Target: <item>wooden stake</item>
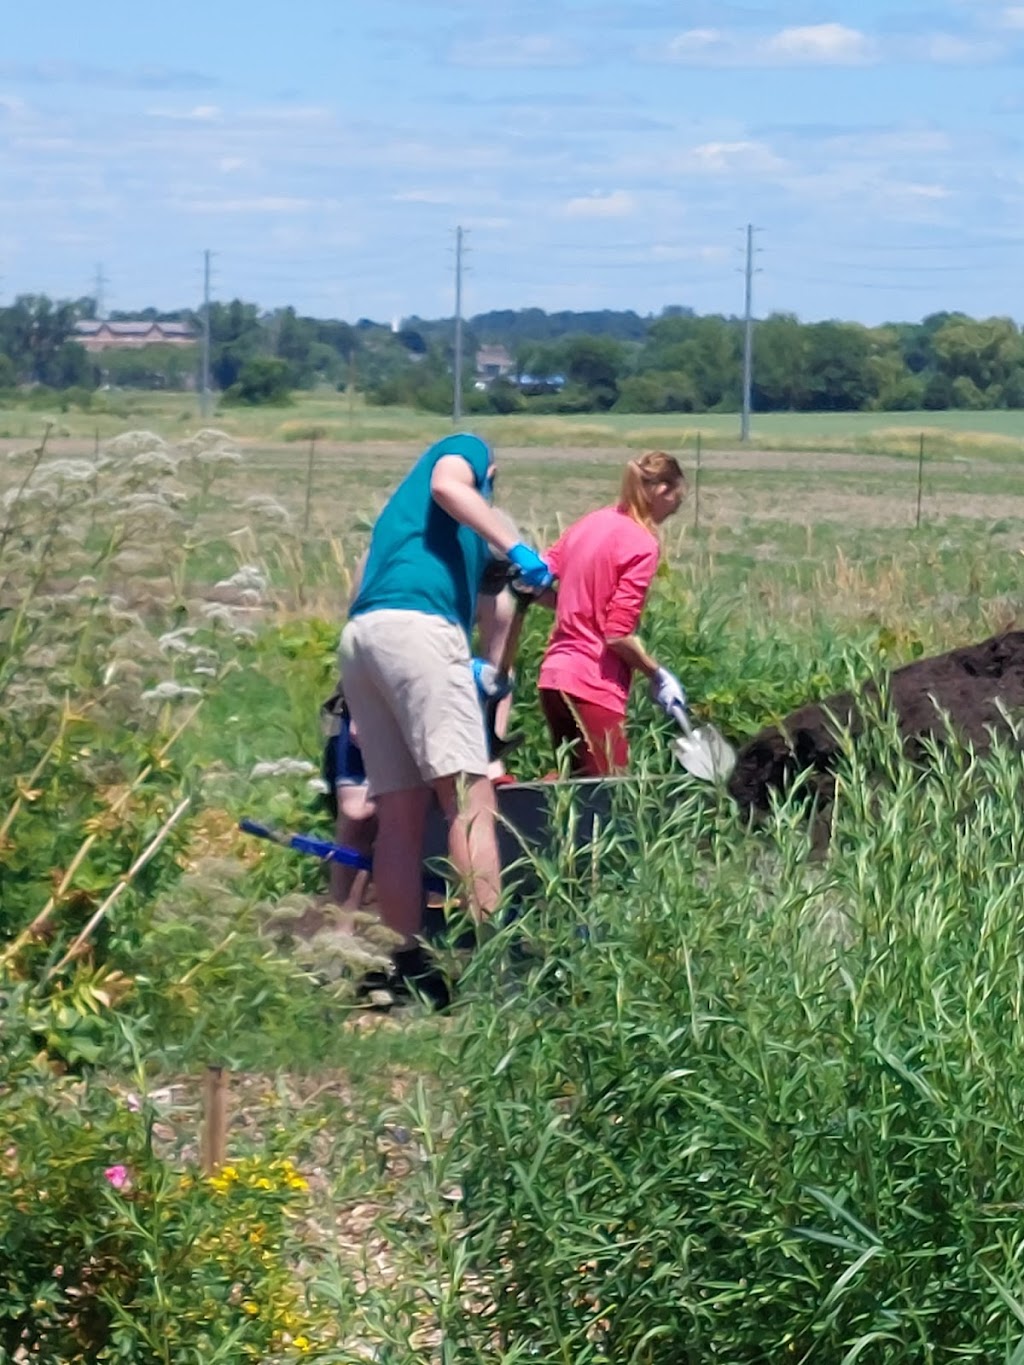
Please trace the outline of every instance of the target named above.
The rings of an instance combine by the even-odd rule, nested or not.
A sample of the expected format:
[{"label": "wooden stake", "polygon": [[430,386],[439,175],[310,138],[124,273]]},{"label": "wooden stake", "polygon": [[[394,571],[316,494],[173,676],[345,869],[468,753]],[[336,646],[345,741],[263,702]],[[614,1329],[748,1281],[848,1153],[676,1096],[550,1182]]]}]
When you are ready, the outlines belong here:
[{"label": "wooden stake", "polygon": [[204,1077],[203,1092],[203,1119],[201,1135],[201,1161],[203,1173],[208,1177],[215,1175],[225,1163],[228,1114],[228,1082],[225,1068],[218,1066],[209,1066]]}]

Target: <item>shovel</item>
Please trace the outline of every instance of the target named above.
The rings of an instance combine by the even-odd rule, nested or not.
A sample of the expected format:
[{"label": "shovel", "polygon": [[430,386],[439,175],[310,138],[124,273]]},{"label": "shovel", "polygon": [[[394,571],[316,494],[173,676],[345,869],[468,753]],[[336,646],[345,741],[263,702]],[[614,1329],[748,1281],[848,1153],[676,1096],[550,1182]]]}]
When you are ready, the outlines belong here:
[{"label": "shovel", "polygon": [[732,773],[736,763],[736,752],[712,724],[704,724],[697,727],[692,726],[686,706],[677,702],[670,711],[683,733],[673,742],[673,753],[685,769],[693,776],[701,781],[724,783]]}]

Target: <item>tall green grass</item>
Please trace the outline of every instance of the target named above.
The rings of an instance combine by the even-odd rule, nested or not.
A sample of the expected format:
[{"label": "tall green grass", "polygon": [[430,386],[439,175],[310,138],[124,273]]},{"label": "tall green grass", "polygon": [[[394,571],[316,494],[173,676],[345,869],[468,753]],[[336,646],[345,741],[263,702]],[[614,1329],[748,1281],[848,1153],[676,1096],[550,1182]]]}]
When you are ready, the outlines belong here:
[{"label": "tall green grass", "polygon": [[[441,1108],[417,1111],[425,1155],[415,1221],[404,1224],[409,1280],[375,1305],[377,1324],[431,1320],[444,1340],[443,1361],[636,1362],[640,1365],[722,1362],[1002,1362],[1024,1358],[1024,1120],[1019,1099],[1024,1090],[1024,837],[1019,752],[1002,750],[982,761],[952,745],[935,751],[929,777],[899,758],[894,736],[878,721],[872,742],[846,755],[826,856],[816,856],[798,794],[755,833],[697,789],[666,803],[663,786],[640,784],[589,860],[551,862],[546,889],[519,924],[479,954],[462,984],[463,1003],[442,1076]],[[513,934],[529,943],[528,966],[508,964]],[[422,1359],[392,1344],[389,1361]]]}]

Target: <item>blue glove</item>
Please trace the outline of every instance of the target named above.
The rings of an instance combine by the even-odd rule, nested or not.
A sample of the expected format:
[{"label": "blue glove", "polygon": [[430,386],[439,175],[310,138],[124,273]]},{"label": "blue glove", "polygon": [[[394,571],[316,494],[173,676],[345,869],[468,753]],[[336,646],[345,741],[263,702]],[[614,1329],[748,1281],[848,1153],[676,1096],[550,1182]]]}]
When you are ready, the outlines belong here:
[{"label": "blue glove", "polygon": [[499,700],[511,694],[513,688],[512,679],[508,675],[502,676],[494,665],[484,660],[474,657],[471,662],[474,679],[481,701]]},{"label": "blue glove", "polygon": [[536,592],[541,592],[550,587],[554,580],[554,577],[545,561],[533,550],[523,543],[517,543],[507,552],[507,559],[517,568],[519,578],[527,587]]},{"label": "blue glove", "polygon": [[659,667],[650,679],[650,693],[653,699],[670,717],[677,708],[686,708],[686,693],[680,681],[667,669]]}]

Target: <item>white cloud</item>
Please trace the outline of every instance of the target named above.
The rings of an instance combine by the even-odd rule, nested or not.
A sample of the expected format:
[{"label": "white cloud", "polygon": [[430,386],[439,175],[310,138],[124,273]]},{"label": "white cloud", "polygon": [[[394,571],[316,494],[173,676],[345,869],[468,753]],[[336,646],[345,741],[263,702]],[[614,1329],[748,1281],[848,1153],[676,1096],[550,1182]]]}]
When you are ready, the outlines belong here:
[{"label": "white cloud", "polygon": [[694,28],[675,35],[663,53],[663,57],[675,63],[698,66],[842,66],[865,65],[877,59],[878,47],[875,40],[859,30],[837,23],[789,27],[770,34],[750,35],[744,31],[709,28]]},{"label": "white cloud", "polygon": [[304,213],[315,206],[313,200],[294,197],[266,195],[246,198],[222,199],[213,196],[208,199],[183,199],[174,201],[172,206],[182,212],[197,214],[248,214],[252,213],[283,214]]},{"label": "white cloud", "polygon": [[[649,59],[696,67],[771,68],[810,67],[862,67],[884,63],[922,63],[940,65],[982,65],[999,59],[1004,53],[1003,43],[994,39],[940,31],[891,36],[885,40],[836,22],[787,27],[771,33],[752,33],[739,29],[694,28],[677,34],[666,47],[641,53]],[[1002,10],[1001,27],[1024,29],[1024,5]]]},{"label": "white cloud", "polygon": [[168,120],[194,122],[213,122],[219,120],[222,116],[222,111],[218,105],[197,105],[188,110],[176,109],[165,107],[154,107],[146,111],[147,116],[152,118]]},{"label": "white cloud", "polygon": [[781,171],[787,164],[767,144],[754,140],[714,141],[692,147],[683,157],[680,169],[692,172],[718,175],[739,173],[762,174],[772,174]]},{"label": "white cloud", "polygon": [[404,203],[416,203],[443,206],[450,205],[453,201],[450,194],[436,190],[425,188],[418,188],[394,193],[391,197],[393,202]]},{"label": "white cloud", "polygon": [[932,64],[943,65],[980,65],[996,60],[1002,55],[1003,50],[1000,44],[990,40],[971,38],[947,33],[937,32],[924,35],[919,41],[912,42],[906,55]]},{"label": "white cloud", "polygon": [[450,50],[447,59],[450,65],[474,68],[504,68],[565,67],[580,65],[584,57],[580,47],[554,36],[539,34],[526,35],[497,35],[479,39],[458,41]]},{"label": "white cloud", "polygon": [[902,192],[906,197],[929,200],[944,200],[952,197],[952,191],[945,185],[908,182],[902,186]]},{"label": "white cloud", "polygon": [[624,190],[616,190],[606,194],[595,192],[586,196],[572,198],[566,202],[561,211],[564,216],[571,218],[589,218],[600,219],[629,217],[636,211],[636,202],[632,194]]},{"label": "white cloud", "polygon": [[875,41],[860,31],[835,22],[786,28],[771,36],[763,46],[763,56],[768,64],[789,65],[864,65],[874,60],[877,54]]}]

